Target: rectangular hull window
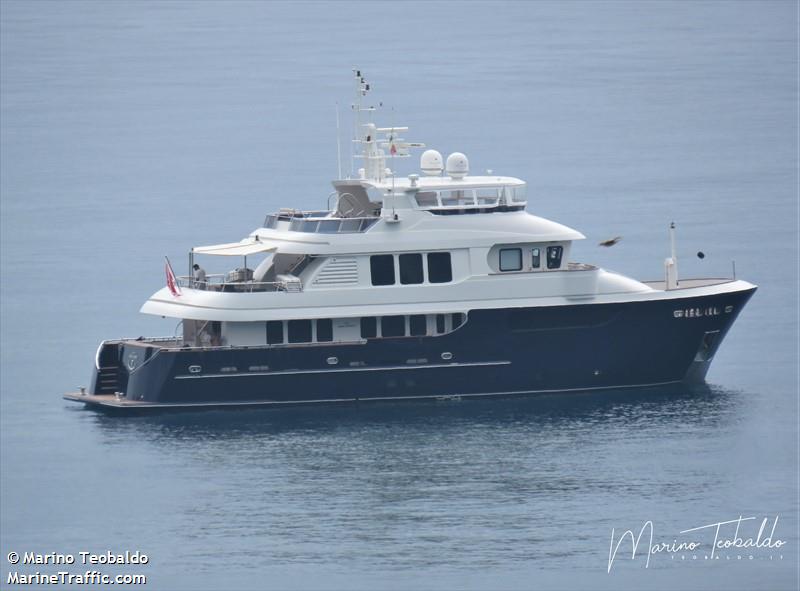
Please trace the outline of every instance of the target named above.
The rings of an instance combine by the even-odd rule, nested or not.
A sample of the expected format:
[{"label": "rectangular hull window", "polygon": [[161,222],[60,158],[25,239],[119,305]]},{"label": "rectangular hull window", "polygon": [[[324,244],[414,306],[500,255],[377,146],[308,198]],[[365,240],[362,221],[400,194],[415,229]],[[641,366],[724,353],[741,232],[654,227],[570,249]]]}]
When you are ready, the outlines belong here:
[{"label": "rectangular hull window", "polygon": [[449,252],[436,252],[434,253],[428,253],[427,257],[428,267],[428,278],[430,283],[444,283],[452,281],[452,272],[451,257]]},{"label": "rectangular hull window", "polygon": [[437,334],[441,334],[445,333],[446,329],[445,322],[445,314],[436,314],[436,330]]},{"label": "rectangular hull window", "polygon": [[381,318],[381,333],[382,337],[400,337],[405,336],[405,316],[387,316]]},{"label": "rectangular hull window", "polygon": [[522,269],[522,258],[521,249],[517,248],[510,249],[501,249],[499,253],[499,267],[501,271],[518,271]]},{"label": "rectangular hull window", "polygon": [[399,255],[400,279],[400,283],[405,285],[410,284],[419,284],[423,283],[423,275],[422,254],[403,254]]},{"label": "rectangular hull window", "polygon": [[283,321],[268,321],[267,324],[267,344],[281,344],[284,342],[283,333]]},{"label": "rectangular hull window", "polygon": [[317,342],[329,342],[333,340],[332,319],[319,319],[316,321],[317,337]]},{"label": "rectangular hull window", "polygon": [[427,319],[425,315],[413,315],[409,317],[409,327],[411,336],[425,336],[427,333]]},{"label": "rectangular hull window", "polygon": [[288,343],[307,343],[312,341],[312,327],[311,320],[290,320],[288,323]]},{"label": "rectangular hull window", "polygon": [[395,281],[394,259],[393,255],[372,255],[370,259],[371,277],[372,285],[377,286],[393,285]]},{"label": "rectangular hull window", "polygon": [[375,338],[377,335],[377,321],[375,317],[362,317],[361,320],[361,338]]},{"label": "rectangular hull window", "polygon": [[547,248],[547,269],[557,269],[561,267],[561,263],[563,252],[563,246],[551,246]]},{"label": "rectangular hull window", "polygon": [[532,256],[532,268],[540,268],[541,264],[541,253],[539,248],[535,248],[531,250]]}]

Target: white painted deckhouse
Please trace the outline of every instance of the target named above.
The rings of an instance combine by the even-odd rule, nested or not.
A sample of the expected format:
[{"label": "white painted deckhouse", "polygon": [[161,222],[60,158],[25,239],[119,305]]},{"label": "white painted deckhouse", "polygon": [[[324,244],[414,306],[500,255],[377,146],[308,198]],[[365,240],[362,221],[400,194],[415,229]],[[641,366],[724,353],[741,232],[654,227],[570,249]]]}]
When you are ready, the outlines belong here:
[{"label": "white painted deckhouse", "polygon": [[722,339],[756,287],[736,279],[678,279],[675,254],[666,260],[664,281],[642,282],[571,259],[571,242],[585,238],[579,231],[528,213],[525,181],[505,175],[471,175],[466,155],[423,151],[418,173],[400,176],[393,167],[421,145],[403,140],[407,127],[382,128],[360,119],[375,110],[363,104],[370,88],[359,71],[355,71],[354,144],[360,153],[358,173],[335,181],[324,211],[284,209],[266,216],[262,225],[237,242],[192,248],[188,260],[192,275],[176,277],[167,261],[167,284],[141,306],[144,313],[180,320],[180,329],[171,337],[105,340],[97,350],[92,385],[64,398],[112,411],[174,407],[255,405],[501,395],[648,386],[702,380]]}]

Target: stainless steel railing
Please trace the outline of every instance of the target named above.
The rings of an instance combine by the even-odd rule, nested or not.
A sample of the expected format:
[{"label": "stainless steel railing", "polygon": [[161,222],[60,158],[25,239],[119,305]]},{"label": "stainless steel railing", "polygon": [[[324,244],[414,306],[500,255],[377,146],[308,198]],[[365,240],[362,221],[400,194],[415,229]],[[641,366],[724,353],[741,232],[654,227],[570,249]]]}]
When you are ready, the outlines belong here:
[{"label": "stainless steel railing", "polygon": [[247,280],[245,281],[226,281],[226,274],[208,274],[205,282],[200,282],[189,276],[180,276],[176,277],[179,287],[200,290],[223,292],[259,292],[274,291],[295,292],[302,291],[302,284],[300,280],[294,281],[274,281],[268,282]]}]

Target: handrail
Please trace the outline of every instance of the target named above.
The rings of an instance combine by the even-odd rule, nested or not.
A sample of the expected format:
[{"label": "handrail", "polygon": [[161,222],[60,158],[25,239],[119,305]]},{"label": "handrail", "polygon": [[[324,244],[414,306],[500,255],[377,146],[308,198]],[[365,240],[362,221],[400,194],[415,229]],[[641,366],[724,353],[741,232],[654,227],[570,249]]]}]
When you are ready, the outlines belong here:
[{"label": "handrail", "polygon": [[262,226],[269,229],[274,229],[279,221],[289,222],[289,231],[309,233],[328,233],[332,234],[343,233],[361,233],[367,231],[373,224],[379,220],[379,216],[340,217],[333,215],[331,211],[294,211],[290,212],[280,212],[267,215]]},{"label": "handrail", "polygon": [[[205,291],[225,291],[225,287],[232,287],[231,291],[239,292],[274,291],[302,291],[302,284],[299,280],[296,282],[280,281],[266,282],[244,281],[234,282],[228,282],[224,280],[225,275],[207,275],[207,279],[212,278],[223,277],[222,281],[216,282],[212,281],[200,282],[196,280],[191,276],[180,276],[176,277],[177,283],[180,287]],[[298,289],[289,289],[295,287],[296,285]]]}]

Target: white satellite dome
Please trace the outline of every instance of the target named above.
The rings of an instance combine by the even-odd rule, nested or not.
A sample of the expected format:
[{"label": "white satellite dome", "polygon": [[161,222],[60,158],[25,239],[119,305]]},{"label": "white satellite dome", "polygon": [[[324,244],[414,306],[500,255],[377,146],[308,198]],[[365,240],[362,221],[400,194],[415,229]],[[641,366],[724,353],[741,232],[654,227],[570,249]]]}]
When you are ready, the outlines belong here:
[{"label": "white satellite dome", "polygon": [[428,176],[436,176],[440,175],[443,169],[443,160],[442,156],[437,150],[429,149],[424,152],[421,156],[420,163],[420,167],[423,173]]},{"label": "white satellite dome", "polygon": [[460,179],[467,175],[469,171],[469,166],[467,157],[463,153],[455,152],[448,156],[446,163],[446,171],[449,176],[455,179]]}]

